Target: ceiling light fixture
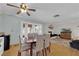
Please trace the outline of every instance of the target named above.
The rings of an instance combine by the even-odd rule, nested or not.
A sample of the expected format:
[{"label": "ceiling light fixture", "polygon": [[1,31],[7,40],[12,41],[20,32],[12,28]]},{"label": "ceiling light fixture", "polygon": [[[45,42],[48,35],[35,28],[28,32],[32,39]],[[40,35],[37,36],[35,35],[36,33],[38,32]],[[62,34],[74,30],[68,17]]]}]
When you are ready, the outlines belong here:
[{"label": "ceiling light fixture", "polygon": [[57,14],[52,17],[59,17],[61,15]]},{"label": "ceiling light fixture", "polygon": [[29,17],[30,15],[29,11],[31,11],[35,12],[36,10],[37,9],[33,9],[29,8],[27,4],[25,3],[21,3],[20,6],[18,6],[10,4],[7,3],[7,6],[15,7],[19,9],[19,10],[16,14],[24,13],[25,12]]}]

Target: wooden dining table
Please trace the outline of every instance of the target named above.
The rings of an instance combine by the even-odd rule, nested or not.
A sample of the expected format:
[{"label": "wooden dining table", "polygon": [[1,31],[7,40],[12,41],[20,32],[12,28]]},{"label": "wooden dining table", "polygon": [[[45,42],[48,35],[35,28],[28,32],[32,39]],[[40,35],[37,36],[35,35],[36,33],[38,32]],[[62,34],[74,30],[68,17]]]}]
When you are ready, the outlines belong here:
[{"label": "wooden dining table", "polygon": [[27,40],[27,43],[30,43],[30,56],[34,55],[33,54],[33,44],[36,43],[36,39],[32,40]]}]

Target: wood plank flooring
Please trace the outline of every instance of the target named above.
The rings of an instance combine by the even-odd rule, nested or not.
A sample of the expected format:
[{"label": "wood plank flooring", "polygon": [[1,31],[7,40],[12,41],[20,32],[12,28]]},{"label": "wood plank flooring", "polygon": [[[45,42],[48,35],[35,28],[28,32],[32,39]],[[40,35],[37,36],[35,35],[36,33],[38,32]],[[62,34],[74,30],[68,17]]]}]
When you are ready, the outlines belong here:
[{"label": "wood plank flooring", "polygon": [[[48,56],[79,56],[79,51],[71,48],[66,47],[62,45],[56,44],[52,44],[51,47],[51,53],[48,54]],[[3,55],[6,56],[17,56],[19,47],[19,45],[13,45],[15,46],[11,46],[9,50],[5,51]]]},{"label": "wood plank flooring", "polygon": [[51,56],[79,56],[79,50],[78,50],[71,48],[66,47],[63,45],[56,44],[52,44],[51,50],[52,52],[48,55]]},{"label": "wood plank flooring", "polygon": [[5,51],[3,54],[3,56],[17,56],[18,55],[19,45],[13,45],[9,47],[11,48],[10,49]]}]

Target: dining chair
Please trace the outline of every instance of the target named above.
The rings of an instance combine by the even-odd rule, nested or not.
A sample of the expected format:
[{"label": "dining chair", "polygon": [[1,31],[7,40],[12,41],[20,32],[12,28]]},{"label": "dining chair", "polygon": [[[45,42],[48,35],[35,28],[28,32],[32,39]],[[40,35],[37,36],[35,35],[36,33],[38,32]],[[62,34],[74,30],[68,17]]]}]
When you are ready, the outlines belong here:
[{"label": "dining chair", "polygon": [[[28,33],[28,40],[36,40],[36,38],[38,34],[36,33]],[[33,43],[33,48],[35,48],[36,44],[37,43]]]},{"label": "dining chair", "polygon": [[44,40],[43,35],[38,35],[37,37],[36,46],[34,50],[34,55],[37,56],[44,56],[44,43],[43,38]]},{"label": "dining chair", "polygon": [[22,39],[19,35],[19,47],[18,56],[30,56],[30,50],[29,52],[30,48],[30,44],[26,42],[27,40],[27,38],[23,37]]},{"label": "dining chair", "polygon": [[44,35],[45,45],[45,55],[46,55],[51,52],[50,47],[51,47],[50,36],[51,35],[48,34]]}]

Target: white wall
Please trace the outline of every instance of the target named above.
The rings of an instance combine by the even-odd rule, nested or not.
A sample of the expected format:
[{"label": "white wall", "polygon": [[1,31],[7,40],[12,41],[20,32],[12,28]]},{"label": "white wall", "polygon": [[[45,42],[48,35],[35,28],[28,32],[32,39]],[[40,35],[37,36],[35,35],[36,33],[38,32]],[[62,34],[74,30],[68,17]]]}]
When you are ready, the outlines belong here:
[{"label": "white wall", "polygon": [[[61,21],[63,22],[58,22],[53,24],[52,22],[53,26],[55,27],[53,28],[52,33],[60,34],[60,33],[63,27],[64,28],[69,29],[70,28],[72,32],[72,34],[71,35],[73,40],[79,39],[79,27],[77,27],[79,24],[79,23],[74,21],[72,22],[73,21],[69,22]],[[43,31],[44,33],[48,33],[48,27],[47,29],[48,25],[49,24],[44,24],[43,27]]]},{"label": "white wall", "polygon": [[1,15],[0,18],[0,33],[2,31],[1,24],[2,20],[1,22]]},{"label": "white wall", "polygon": [[[49,24],[43,24],[43,33],[47,34],[50,29],[48,28]],[[55,28],[59,28],[53,24],[53,28],[54,26],[53,30],[51,30],[53,35],[53,33],[57,33],[57,31],[60,32]]]},{"label": "white wall", "polygon": [[[22,18],[11,15],[3,14],[5,15],[0,16],[0,32],[5,32],[5,34],[10,34],[10,44],[15,44],[19,42],[19,37],[21,29],[21,21],[32,22],[35,23],[42,24],[44,26],[42,27],[43,33],[48,33],[48,24],[41,23],[36,21],[32,21],[27,17],[27,19]],[[33,19],[33,18],[32,17],[32,19]],[[29,21],[29,20],[30,20],[30,21]]]},{"label": "white wall", "polygon": [[[0,16],[0,31],[4,31],[6,33],[10,34],[11,35],[11,39],[10,42],[11,42],[10,44],[15,44],[19,42],[19,34],[20,34],[20,30],[21,30],[21,21],[26,21],[26,22],[29,21],[29,20],[31,21],[32,19],[35,19],[35,18],[31,18],[31,20],[30,20],[30,18],[27,17],[27,19],[21,18],[20,17],[12,16],[12,15],[3,15],[3,17],[2,16]],[[75,26],[76,23],[74,24],[73,23],[71,24],[71,23],[66,23],[62,21],[62,22],[59,23],[56,23],[52,25],[54,26],[53,30],[52,31],[53,31],[53,33],[56,33],[59,34],[62,28],[71,28],[72,31],[72,38],[73,38],[75,39],[78,38],[79,35],[79,28],[78,27],[76,27],[79,24],[77,23],[77,25]],[[43,24],[43,33],[48,33],[48,24]],[[32,21],[36,23],[39,23],[39,22]]]},{"label": "white wall", "polygon": [[3,27],[5,34],[10,34],[10,44],[15,44],[19,42],[18,38],[19,40],[20,28],[20,22],[21,20],[17,18],[10,16],[3,16],[5,17],[4,22],[4,27]]},{"label": "white wall", "polygon": [[74,27],[72,30],[72,38],[75,40],[79,40],[79,27]]},{"label": "white wall", "polygon": [[[19,36],[21,31],[21,21],[26,21],[26,22],[34,22],[34,23],[39,23],[40,24],[39,22],[35,22],[35,21],[29,21],[31,19],[27,17],[27,19],[21,18],[20,17],[12,16],[12,15],[4,15],[3,17],[4,17],[3,23],[4,25],[2,29],[5,29],[3,30],[6,34],[10,34],[10,44],[16,44],[16,43],[19,43]],[[33,18],[32,18],[33,19]],[[42,23],[41,24],[42,24]]]},{"label": "white wall", "polygon": [[2,32],[2,16],[0,16],[0,32]]}]

